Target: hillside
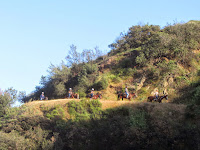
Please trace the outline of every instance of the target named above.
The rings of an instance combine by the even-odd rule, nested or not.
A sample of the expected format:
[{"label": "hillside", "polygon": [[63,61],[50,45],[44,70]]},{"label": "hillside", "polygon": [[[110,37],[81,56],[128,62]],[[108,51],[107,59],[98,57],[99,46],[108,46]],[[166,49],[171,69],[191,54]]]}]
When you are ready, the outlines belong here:
[{"label": "hillside", "polygon": [[66,58],[67,63],[62,62],[59,66],[51,65],[49,68],[49,76],[41,76],[41,86],[37,86],[35,92],[23,98],[22,101],[26,102],[34,100],[38,100],[42,90],[49,99],[58,99],[67,97],[69,88],[72,88],[74,92],[79,94],[82,99],[90,92],[91,88],[95,88],[95,93],[100,92],[105,100],[116,100],[116,96],[118,92],[124,92],[125,86],[128,86],[129,91],[137,94],[138,96],[134,101],[146,101],[147,97],[153,94],[156,89],[158,89],[161,95],[163,92],[168,93],[170,102],[176,99],[180,96],[179,90],[184,87],[190,86],[191,83],[196,82],[200,79],[198,74],[200,65],[199,61],[200,37],[200,25],[199,21],[191,21],[187,23],[170,25],[168,25],[162,29],[158,26],[154,25],[134,26],[130,27],[127,33],[122,34],[115,42],[108,46],[112,49],[108,54],[101,56],[101,52],[99,49],[91,50],[85,50],[81,53],[78,52],[76,46],[72,45],[70,48],[69,54]]},{"label": "hillside", "polygon": [[25,104],[20,108],[12,113],[8,114],[6,121],[1,120],[1,130],[0,139],[2,148],[10,147],[12,149],[61,149],[131,149],[187,149],[192,145],[194,149],[198,148],[199,137],[196,133],[198,126],[195,122],[190,123],[191,118],[187,118],[187,112],[186,105],[180,104],[174,104],[166,103],[162,104],[156,103],[137,103],[125,101],[103,101],[93,100],[89,101],[85,100],[65,100],[40,101],[36,101]]},{"label": "hillside", "polygon": [[[58,105],[63,106],[64,106],[71,101],[75,101],[79,102],[81,100],[77,99],[55,99],[57,100],[52,100],[46,101],[48,100],[42,101],[35,101],[23,104],[25,105],[25,106],[29,108],[33,108],[33,109],[38,111],[38,113],[41,112],[40,108],[42,107],[46,107],[53,108]],[[119,101],[103,100],[99,100],[102,105],[102,110],[113,108],[119,107],[125,105],[130,105],[128,104],[134,105],[132,104],[137,104],[137,102],[123,101]]]},{"label": "hillside", "polygon": [[[67,149],[71,150],[82,149],[103,149],[107,150],[136,149],[142,149],[153,150],[157,149],[168,150],[193,149],[197,150],[200,149],[200,21],[189,21],[188,23],[169,25],[162,29],[156,25],[138,25],[130,27],[127,33],[122,34],[115,42],[109,45],[111,51],[107,54],[102,56],[99,49],[91,50],[85,50],[80,53],[76,50],[76,46],[71,45],[69,54],[66,58],[67,63],[63,62],[59,66],[51,65],[49,69],[49,75],[41,77],[40,86],[37,86],[35,91],[21,99],[24,104],[18,108],[8,108],[9,103],[6,103],[7,107],[1,109],[0,126],[0,148],[5,149]],[[153,102],[147,102],[147,97],[153,94],[158,88],[160,95],[167,94],[169,98],[161,103]],[[124,92],[125,86],[128,86],[128,90],[132,93],[136,93],[137,96],[129,101],[127,99],[121,100],[117,100],[117,94]],[[100,92],[104,98],[93,100],[86,98],[92,88],[95,88],[95,93]],[[72,88],[74,93],[78,93],[81,99],[66,99],[69,88]],[[42,91],[50,99],[47,101],[42,101],[38,100]],[[5,92],[0,98],[6,101],[12,100]]]}]

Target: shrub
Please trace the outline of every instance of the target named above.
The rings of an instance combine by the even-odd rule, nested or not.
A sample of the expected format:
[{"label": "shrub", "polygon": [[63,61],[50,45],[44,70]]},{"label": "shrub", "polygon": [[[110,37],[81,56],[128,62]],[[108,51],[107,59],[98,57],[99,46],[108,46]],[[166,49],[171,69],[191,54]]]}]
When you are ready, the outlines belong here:
[{"label": "shrub", "polygon": [[53,142],[55,141],[50,141],[52,140],[48,139],[49,131],[44,130],[39,126],[35,127],[33,129],[31,128],[25,133],[25,137],[32,140],[35,144],[36,142],[36,149],[53,149],[54,144]]},{"label": "shrub", "polygon": [[132,63],[132,61],[131,60],[126,58],[127,59],[125,59],[120,63],[120,67],[123,68],[127,68],[131,67]]},{"label": "shrub", "polygon": [[108,80],[109,78],[112,82],[116,83],[120,82],[120,77],[117,75],[111,74],[108,76]]},{"label": "shrub", "polygon": [[71,119],[76,121],[85,120],[89,119],[89,115],[83,105],[85,103],[81,102],[72,101],[67,104],[68,107],[68,111],[70,115]]},{"label": "shrub", "polygon": [[78,92],[79,94],[79,98],[83,98],[86,97],[86,93],[84,92]]},{"label": "shrub", "polygon": [[100,81],[96,82],[93,86],[96,90],[102,90],[107,88],[108,84],[108,83],[107,79],[103,77]]},{"label": "shrub", "polygon": [[88,63],[87,62],[84,66],[84,67],[86,70],[87,74],[91,74],[97,72],[98,68],[96,64],[92,64],[92,65]]},{"label": "shrub", "polygon": [[36,147],[35,143],[27,138],[24,137],[20,135],[15,131],[11,131],[10,133],[5,133],[1,131],[0,132],[0,148],[1,150],[14,149],[12,150],[17,149],[23,150],[28,149],[36,149]]},{"label": "shrub", "polygon": [[54,119],[58,120],[64,118],[64,111],[62,107],[58,105],[59,106],[57,106],[52,110],[46,114],[46,117],[51,120],[53,119],[54,121]]},{"label": "shrub", "polygon": [[72,101],[67,104],[68,108],[68,111],[71,117],[71,119],[76,121],[87,120],[91,118],[98,118],[100,116],[101,112],[101,105],[102,105],[99,100],[91,100],[93,101],[85,100],[81,100],[80,102]]}]

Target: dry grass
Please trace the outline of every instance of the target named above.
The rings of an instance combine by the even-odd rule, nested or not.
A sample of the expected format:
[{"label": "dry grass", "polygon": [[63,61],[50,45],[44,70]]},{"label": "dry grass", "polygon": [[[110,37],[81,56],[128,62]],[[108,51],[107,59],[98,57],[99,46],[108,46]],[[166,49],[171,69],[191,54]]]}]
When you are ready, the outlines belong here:
[{"label": "dry grass", "polygon": [[[100,101],[102,104],[102,109],[104,110],[112,108],[116,108],[122,106],[128,106],[133,108],[134,109],[141,107],[141,108],[145,109],[148,114],[153,118],[156,124],[161,124],[163,123],[159,120],[169,120],[167,121],[168,123],[166,124],[170,124],[174,122],[174,118],[176,118],[177,121],[181,121],[183,118],[185,111],[186,105],[181,104],[163,103],[153,103],[145,102],[129,101],[125,99],[124,101],[108,100],[100,100]],[[44,108],[48,108],[48,110],[52,108],[54,108],[58,105],[60,105],[65,111],[65,119],[70,118],[70,116],[68,113],[66,105],[69,102],[73,100],[77,101],[81,101],[78,99],[56,99],[58,100],[39,101],[35,101],[24,104],[28,109],[24,115],[38,115],[42,116],[44,115],[43,110],[44,112]]]},{"label": "dry grass", "polygon": [[[73,100],[77,101],[81,101],[78,99],[59,99],[55,100],[41,101],[35,101],[27,103],[26,103],[23,105],[30,107],[28,108],[33,108],[37,110],[40,110],[41,107],[47,107],[52,108],[56,106],[57,105],[59,105],[63,106],[67,104],[69,102]],[[105,109],[118,107],[126,104],[132,104],[136,102],[130,101],[124,100],[124,101],[108,100],[100,100],[100,101],[102,104],[102,109],[105,110]]]}]

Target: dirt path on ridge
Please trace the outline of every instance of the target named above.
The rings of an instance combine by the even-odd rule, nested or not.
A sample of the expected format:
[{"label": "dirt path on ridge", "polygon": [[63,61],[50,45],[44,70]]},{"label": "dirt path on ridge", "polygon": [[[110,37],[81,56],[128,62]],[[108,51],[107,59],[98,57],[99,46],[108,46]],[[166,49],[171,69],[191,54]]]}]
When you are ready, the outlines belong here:
[{"label": "dirt path on ridge", "polygon": [[[34,101],[26,103],[24,104],[27,106],[36,106],[36,107],[41,105],[50,106],[60,105],[64,105],[69,102],[74,100],[76,101],[80,101],[80,99],[57,99],[55,100],[50,100]],[[131,104],[136,103],[138,102],[124,100],[124,101],[119,100],[121,101],[105,100],[100,100],[100,101],[102,104],[102,109],[104,110],[110,108],[118,107],[126,104]]]}]

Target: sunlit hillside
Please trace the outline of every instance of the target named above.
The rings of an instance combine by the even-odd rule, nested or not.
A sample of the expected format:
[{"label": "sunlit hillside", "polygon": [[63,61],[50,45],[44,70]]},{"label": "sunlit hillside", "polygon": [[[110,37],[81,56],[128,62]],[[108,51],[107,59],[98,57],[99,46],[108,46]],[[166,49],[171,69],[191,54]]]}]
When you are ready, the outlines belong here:
[{"label": "sunlit hillside", "polygon": [[[15,97],[13,89],[0,93],[0,99],[2,103],[0,106],[0,149],[32,149],[79,150],[83,149],[128,150],[132,149],[161,150],[200,149],[200,141],[200,25],[199,21],[189,21],[188,23],[168,25],[162,29],[156,25],[138,25],[130,27],[127,33],[123,33],[116,41],[109,45],[111,51],[107,54],[102,54],[98,48],[91,50],[85,50],[79,53],[74,45],[70,46],[70,51],[66,58],[67,63],[63,62],[59,65],[51,65],[49,68],[49,75],[41,77],[41,85],[36,87],[35,91],[29,95],[25,95],[21,94],[21,100],[24,104],[19,107],[9,107]],[[152,103],[147,97],[152,96],[157,89],[159,92],[159,97],[164,99],[159,103],[153,98]],[[134,95],[129,99],[118,99],[118,95],[122,97],[127,85],[129,93]],[[79,98],[67,99],[69,88],[72,88],[73,92]],[[39,100],[40,96],[43,91],[48,100]],[[90,98],[90,93],[92,88],[97,99]]]}]

